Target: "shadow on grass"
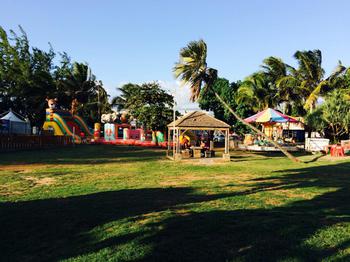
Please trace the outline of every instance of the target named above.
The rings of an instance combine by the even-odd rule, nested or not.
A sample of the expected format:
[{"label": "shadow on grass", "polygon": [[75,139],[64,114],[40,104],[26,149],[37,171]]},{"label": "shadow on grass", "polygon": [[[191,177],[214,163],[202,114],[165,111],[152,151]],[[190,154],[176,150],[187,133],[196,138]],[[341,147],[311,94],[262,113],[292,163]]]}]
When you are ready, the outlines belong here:
[{"label": "shadow on grass", "polygon": [[[333,191],[322,194],[310,200],[300,200],[286,206],[276,207],[269,209],[246,209],[227,211],[215,211],[196,213],[180,217],[173,217],[159,223],[165,230],[151,237],[146,238],[145,242],[156,243],[154,251],[146,260],[189,261],[278,261],[282,260],[301,261],[341,260],[346,261],[350,256],[345,253],[343,257],[336,257],[342,251],[350,247],[350,196],[350,163],[342,163],[332,166],[311,167],[291,170],[287,174],[266,179],[256,179],[257,183],[253,189],[245,194],[291,189],[332,189]],[[314,240],[315,234],[322,234],[320,230],[328,230],[324,235],[320,235],[318,240]]]},{"label": "shadow on grass", "polygon": [[99,164],[119,162],[131,162],[155,160],[165,156],[165,151],[157,148],[149,148],[117,145],[79,145],[72,147],[29,151],[9,152],[0,154],[0,165],[31,164],[43,163],[44,164]]},{"label": "shadow on grass", "polygon": [[101,243],[93,244],[93,240],[87,237],[87,233],[94,228],[109,222],[159,211],[174,209],[177,205],[209,201],[230,196],[229,194],[209,195],[200,195],[194,194],[191,188],[155,188],[151,189],[138,189],[104,192],[73,197],[19,202],[6,202],[0,203],[0,215],[1,232],[0,246],[2,247],[1,258],[7,261],[33,261],[44,260],[48,261],[57,260],[91,252],[110,245],[115,245],[131,239],[137,235],[126,236],[121,239],[110,239]]},{"label": "shadow on grass", "polygon": [[[137,239],[139,244],[153,247],[149,253],[143,254],[142,261],[277,261],[281,260],[304,261],[317,261],[330,259],[345,249],[350,247],[349,229],[350,217],[350,163],[340,163],[330,166],[305,167],[287,171],[283,170],[284,174],[266,178],[255,179],[256,184],[252,190],[214,195],[196,195],[191,188],[146,189],[124,190],[58,199],[39,200],[14,203],[2,203],[0,209],[2,259],[7,260],[57,260],[95,252],[108,247],[116,250],[123,245]],[[199,203],[225,198],[225,201],[238,201],[230,197],[287,189],[320,190],[329,190],[313,198],[296,201],[284,206],[279,206],[268,208],[220,210],[207,208],[199,212],[188,212],[158,219],[147,226],[158,229],[147,233],[140,231],[127,233],[122,236],[113,236],[96,243],[88,234],[92,229],[110,222],[126,218],[138,220],[143,218],[136,217],[153,212],[175,210],[184,204]],[[316,234],[322,234],[321,230],[332,230],[316,239]],[[344,253],[343,259],[350,258]]]},{"label": "shadow on grass", "polygon": [[[248,151],[241,151],[236,150],[231,152],[231,160],[233,160],[236,162],[257,161],[267,161],[271,159],[272,158],[285,158],[286,156],[281,152],[268,152]],[[301,151],[299,152],[290,152],[293,156],[298,158],[299,157],[310,156],[313,154],[305,151]],[[307,162],[314,162],[318,159],[313,158],[313,160]]]}]

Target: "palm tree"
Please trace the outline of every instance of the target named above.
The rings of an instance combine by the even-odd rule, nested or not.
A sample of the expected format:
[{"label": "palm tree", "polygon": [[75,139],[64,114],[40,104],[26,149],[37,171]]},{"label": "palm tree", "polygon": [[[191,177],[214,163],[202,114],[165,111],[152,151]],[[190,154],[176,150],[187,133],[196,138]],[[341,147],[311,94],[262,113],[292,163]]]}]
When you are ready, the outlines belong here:
[{"label": "palm tree", "polygon": [[267,76],[269,80],[272,84],[276,83],[277,80],[287,75],[290,68],[290,66],[286,64],[282,61],[282,59],[275,57],[271,56],[263,60],[263,65],[260,67],[263,69],[263,73]]},{"label": "palm tree", "polygon": [[[217,77],[217,70],[212,68],[208,67],[206,62],[207,54],[207,44],[202,40],[197,41],[192,41],[185,47],[180,50],[180,57],[179,62],[176,63],[173,69],[176,78],[181,79],[184,84],[189,84],[191,91],[191,100],[194,101],[198,99],[200,95],[202,87],[204,92],[212,86]],[[299,160],[285,150],[278,144],[272,140],[258,129],[245,121],[237,113],[213,90],[212,90],[219,101],[233,114],[236,119],[256,132],[262,136],[277,147],[288,157],[295,162],[299,162]]]},{"label": "palm tree", "polygon": [[322,67],[322,54],[320,50],[314,50],[312,51],[297,51],[294,56],[298,63],[298,68],[291,71],[292,72],[291,77],[293,77],[295,82],[299,82],[299,89],[304,100],[304,108],[307,110],[312,111],[315,109],[319,96],[323,95],[332,89],[332,83],[337,77],[343,73],[346,69],[340,62],[330,76],[324,79],[324,71]]},{"label": "palm tree", "polygon": [[127,83],[117,89],[120,93],[121,94],[117,96],[112,99],[111,103],[112,107],[117,107],[118,110],[134,108],[137,105],[134,103],[136,98],[139,98],[141,93],[141,88],[139,85],[131,83]]},{"label": "palm tree", "polygon": [[263,60],[263,65],[261,66],[263,69],[263,73],[265,74],[270,86],[270,90],[274,93],[273,101],[275,102],[275,105],[282,106],[284,107],[284,113],[288,114],[292,114],[293,108],[298,109],[300,108],[302,97],[301,99],[299,88],[299,81],[293,77],[293,73],[295,70],[293,67],[283,62],[283,60],[279,58],[271,56]]},{"label": "palm tree", "polygon": [[276,84],[276,88],[277,92],[276,95],[279,99],[279,103],[284,104],[284,113],[290,115],[294,112],[295,113],[296,111],[298,115],[302,115],[304,114],[303,103],[303,99],[302,94],[299,88],[300,82],[298,79],[290,75],[287,75],[277,80],[275,84]]},{"label": "palm tree", "polygon": [[252,109],[255,111],[263,110],[269,107],[274,107],[278,104],[278,100],[276,96],[276,92],[275,88],[271,83],[267,75],[262,72],[258,72],[248,77],[243,81],[236,94],[236,102],[239,103],[248,104],[252,105]]},{"label": "palm tree", "polygon": [[70,101],[63,101],[69,105],[72,100],[76,98],[82,104],[88,102],[88,98],[92,93],[98,89],[96,82],[96,77],[92,74],[91,70],[87,64],[83,63],[74,62],[69,70],[65,74],[57,83],[59,92],[62,92],[61,99],[67,99]]},{"label": "palm tree", "polygon": [[282,106],[284,109],[284,113],[291,114],[293,108],[300,109],[302,99],[300,95],[299,88],[300,81],[293,76],[294,68],[286,64],[279,58],[271,56],[263,60],[262,70],[255,73],[245,79],[239,89],[236,95],[237,102],[240,103],[252,105],[252,109],[255,111],[259,111],[271,107]]},{"label": "palm tree", "polygon": [[98,120],[96,121],[100,122],[102,113],[107,113],[111,111],[111,105],[109,102],[109,96],[103,85],[102,81],[95,81],[95,86],[90,95],[88,98],[88,102],[85,103],[83,108],[92,118]]},{"label": "palm tree", "polygon": [[312,91],[309,95],[305,102],[305,109],[308,109],[313,110],[315,107],[318,97],[325,94],[329,91],[337,87],[338,77],[347,69],[341,64],[340,60],[339,63],[330,75],[325,79],[320,81],[318,84]]}]

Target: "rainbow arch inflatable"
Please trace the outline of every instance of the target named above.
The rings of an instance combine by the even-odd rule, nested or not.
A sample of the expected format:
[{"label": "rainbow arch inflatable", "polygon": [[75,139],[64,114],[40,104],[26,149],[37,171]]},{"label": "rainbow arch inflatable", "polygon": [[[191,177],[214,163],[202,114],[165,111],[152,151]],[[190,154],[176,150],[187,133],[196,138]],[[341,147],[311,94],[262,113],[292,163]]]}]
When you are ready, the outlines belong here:
[{"label": "rainbow arch inflatable", "polygon": [[43,129],[48,131],[52,131],[54,135],[61,136],[71,136],[74,140],[74,142],[78,144],[82,142],[82,138],[80,136],[81,132],[83,132],[87,138],[91,138],[94,136],[85,122],[80,116],[71,114],[71,112],[64,110],[60,110],[56,109],[52,111],[50,109],[46,109],[46,121],[44,122]]}]

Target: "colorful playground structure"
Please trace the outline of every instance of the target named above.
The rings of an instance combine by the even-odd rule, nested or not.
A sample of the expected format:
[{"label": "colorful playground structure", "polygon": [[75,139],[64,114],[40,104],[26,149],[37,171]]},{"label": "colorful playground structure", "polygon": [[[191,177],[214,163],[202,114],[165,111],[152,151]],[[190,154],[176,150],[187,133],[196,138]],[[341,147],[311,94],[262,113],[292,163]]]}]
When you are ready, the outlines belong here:
[{"label": "colorful playground structure", "polygon": [[[124,123],[120,124],[112,123],[104,123],[104,138],[99,138],[95,137],[95,143],[110,144],[137,145],[140,146],[157,146],[166,147],[167,145],[164,139],[164,134],[159,131],[145,131],[140,128],[134,128],[129,124]],[[95,124],[95,134],[99,133]]]},{"label": "colorful playground structure", "polygon": [[68,136],[72,137],[74,143],[79,144],[85,142],[91,142],[97,144],[120,144],[129,145],[152,146],[157,146],[166,147],[167,145],[164,139],[163,133],[159,131],[145,131],[141,128],[137,128],[127,123],[127,119],[123,115],[122,123],[114,123],[114,113],[111,118],[107,116],[109,123],[104,123],[104,133],[101,138],[101,123],[95,123],[93,132],[90,131],[89,128],[85,122],[80,116],[76,114],[76,107],[79,102],[75,99],[72,103],[72,108],[70,111],[66,110],[57,109],[57,99],[47,99],[48,107],[46,110],[46,120],[43,126],[43,130],[51,133],[56,136]]},{"label": "colorful playground structure", "polygon": [[56,100],[51,99],[47,99],[49,106],[46,110],[46,121],[44,122],[43,129],[44,130],[51,133],[56,136],[71,136],[74,143],[79,144],[85,141],[89,141],[93,136],[87,125],[83,119],[79,116],[67,110],[61,110],[56,108]]}]

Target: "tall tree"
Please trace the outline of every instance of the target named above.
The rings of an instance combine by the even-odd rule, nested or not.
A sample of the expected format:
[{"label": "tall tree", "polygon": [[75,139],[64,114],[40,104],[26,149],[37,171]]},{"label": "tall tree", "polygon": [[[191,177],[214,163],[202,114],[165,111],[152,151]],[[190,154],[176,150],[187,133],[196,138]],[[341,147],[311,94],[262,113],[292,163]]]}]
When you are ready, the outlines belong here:
[{"label": "tall tree", "polygon": [[33,125],[39,123],[45,118],[43,112],[45,104],[45,97],[51,93],[55,88],[53,79],[51,74],[53,69],[53,59],[55,54],[51,48],[47,53],[37,48],[30,48],[27,36],[23,29],[19,27],[21,35],[17,35],[14,31],[10,30],[10,38],[7,34],[4,29],[0,27],[0,101],[0,110],[6,111],[10,108],[29,118]]},{"label": "tall tree", "polygon": [[311,111],[316,108],[318,98],[327,94],[334,86],[333,84],[335,79],[344,72],[346,68],[340,63],[338,65],[332,73],[326,78],[324,78],[324,70],[322,67],[322,54],[320,50],[298,51],[293,55],[298,63],[298,68],[289,67],[290,74],[287,75],[277,80],[277,85],[281,90],[288,91],[284,93],[292,94],[291,98],[295,100],[295,101],[300,100],[299,104],[302,104],[306,110]]},{"label": "tall tree", "polygon": [[[202,85],[205,93],[207,89],[211,89],[214,83],[217,78],[217,70],[212,68],[208,67],[206,62],[207,54],[207,44],[202,40],[198,41],[192,41],[185,47],[180,50],[180,57],[179,62],[176,63],[173,70],[175,74],[175,77],[181,79],[185,83],[189,85],[191,89],[191,98],[193,101],[198,99],[200,97]],[[250,124],[244,121],[229,105],[218,93],[214,91],[214,94],[219,101],[223,104],[225,108],[231,112],[236,118],[239,121],[251,129],[258,133],[264,137],[270,142],[280,149],[287,157],[294,161],[300,161],[293,156],[279,145],[259,130]]]},{"label": "tall tree", "polygon": [[350,128],[350,101],[346,97],[348,91],[344,89],[335,89],[326,96],[324,103],[316,108],[312,113],[308,114],[306,119],[309,126],[310,126],[315,130],[324,133],[327,137],[331,138],[335,142],[339,142],[340,139],[348,138],[347,134],[349,134]]},{"label": "tall tree", "polygon": [[[30,46],[28,38],[23,29],[19,27],[20,35],[11,30],[8,35],[5,30],[0,27],[0,113],[11,108],[15,111],[27,117],[31,121],[32,125],[41,126],[45,118],[46,97],[58,97],[60,105],[64,108],[69,109],[73,98],[77,98],[81,104],[79,109],[83,116],[91,120],[90,122],[97,121],[96,113],[93,112],[91,107],[93,103],[99,103],[98,108],[108,107],[108,98],[102,84],[98,82],[92,73],[87,64],[74,62],[73,64],[66,53],[61,54],[61,61],[59,66],[55,66],[53,61],[56,55],[52,48],[46,51]],[[91,108],[85,108],[87,106]]]},{"label": "tall tree", "polygon": [[70,69],[66,71],[66,75],[61,75],[61,79],[57,79],[58,91],[61,97],[61,103],[67,106],[70,106],[71,101],[76,98],[79,102],[83,104],[88,102],[89,95],[93,93],[96,88],[96,77],[92,74],[91,70],[87,64],[83,63],[74,62],[66,66]]},{"label": "tall tree", "polygon": [[239,88],[235,97],[238,103],[248,104],[252,105],[252,109],[255,111],[263,110],[270,107],[274,107],[278,105],[278,98],[276,95],[276,91],[275,87],[269,79],[265,73],[261,72],[257,72],[259,73],[255,73],[244,80]]},{"label": "tall tree", "polygon": [[173,96],[164,91],[157,81],[140,85],[129,83],[119,88],[120,95],[112,99],[112,105],[117,107],[120,110],[124,109],[128,111],[130,115],[137,119],[137,122],[142,124],[141,125],[145,128],[153,131],[166,129],[166,125],[173,120],[173,106],[174,100]]},{"label": "tall tree", "polygon": [[105,113],[108,113],[112,111],[110,102],[109,101],[109,96],[106,90],[104,89],[102,81],[95,81],[95,85],[93,89],[89,94],[88,92],[87,102],[80,107],[79,113],[83,116],[85,116],[89,123],[92,124],[97,122],[101,122],[101,115]]},{"label": "tall tree", "polygon": [[200,96],[198,100],[199,107],[204,110],[210,110],[214,112],[214,116],[219,119],[224,121],[234,127],[235,132],[239,134],[245,134],[248,130],[245,125],[241,124],[230,112],[216,97],[214,92],[218,93],[221,97],[225,97],[227,102],[231,108],[233,108],[240,116],[247,117],[253,113],[252,109],[247,104],[239,103],[238,104],[234,98],[241,84],[241,81],[229,83],[228,79],[222,78],[218,78],[214,83],[212,87],[205,92],[202,90]]}]

